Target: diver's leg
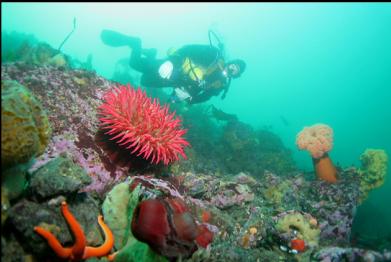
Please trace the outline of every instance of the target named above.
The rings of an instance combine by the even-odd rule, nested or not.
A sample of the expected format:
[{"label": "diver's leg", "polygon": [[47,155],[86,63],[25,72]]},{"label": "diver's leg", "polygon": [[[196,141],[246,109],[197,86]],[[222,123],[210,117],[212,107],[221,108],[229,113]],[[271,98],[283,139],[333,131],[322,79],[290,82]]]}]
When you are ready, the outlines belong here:
[{"label": "diver's leg", "polygon": [[141,44],[138,46],[135,47],[137,48],[133,48],[129,63],[132,68],[140,72],[145,73],[149,71],[151,61],[152,60],[147,57],[142,56],[142,54]]},{"label": "diver's leg", "polygon": [[141,41],[139,38],[135,38],[131,45],[132,51],[131,57],[130,60],[130,66],[136,70],[140,72],[145,72],[149,71],[154,61],[155,63],[157,50],[155,48],[147,49],[143,49],[142,46]]},{"label": "diver's leg", "polygon": [[112,30],[105,29],[101,31],[101,40],[107,45],[114,47],[128,46],[132,49],[132,53],[130,61],[130,66],[136,70],[141,72],[145,72],[147,65],[145,64],[150,62],[147,60],[154,60],[158,51],[154,48],[148,49],[142,49],[142,45],[140,37],[129,36]]},{"label": "diver's leg", "polygon": [[155,62],[156,58],[157,51],[155,48],[147,49],[142,49],[141,46],[141,42],[140,45],[135,45],[135,47],[133,48],[130,60],[130,66],[136,70],[142,72],[146,72],[152,65]]},{"label": "diver's leg", "polygon": [[157,49],[155,48],[150,48],[148,49],[142,49],[142,55],[144,55],[149,59],[155,59],[157,54]]},{"label": "diver's leg", "polygon": [[156,65],[158,62],[156,58],[156,49],[142,49],[141,46],[141,41],[140,44],[134,46],[130,59],[130,63],[129,63],[132,68],[142,73],[149,74],[154,74],[157,70]]}]

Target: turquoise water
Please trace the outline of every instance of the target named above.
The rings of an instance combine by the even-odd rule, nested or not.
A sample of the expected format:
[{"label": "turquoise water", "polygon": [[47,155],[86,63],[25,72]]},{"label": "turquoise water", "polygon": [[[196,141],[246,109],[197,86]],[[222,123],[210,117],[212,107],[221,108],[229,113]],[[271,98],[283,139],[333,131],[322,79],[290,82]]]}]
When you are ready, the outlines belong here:
[{"label": "turquoise water", "polygon": [[[59,46],[72,27],[72,19],[77,18],[77,27],[75,32],[62,48],[64,53],[84,61],[89,54],[93,55],[93,66],[98,74],[110,78],[114,71],[114,65],[119,59],[129,57],[129,48],[112,48],[103,44],[99,36],[102,29],[111,29],[127,34],[141,37],[144,47],[157,47],[159,57],[163,57],[167,49],[190,43],[208,44],[208,29],[214,29],[225,43],[228,59],[241,58],[247,62],[247,69],[241,78],[233,80],[230,90],[224,101],[217,97],[208,101],[226,112],[236,114],[240,120],[256,127],[267,127],[280,136],[287,147],[291,149],[298,166],[305,170],[312,170],[312,162],[307,153],[296,150],[295,135],[305,126],[320,122],[330,125],[334,131],[334,148],[330,154],[334,162],[344,167],[360,164],[359,156],[367,148],[381,148],[391,155],[391,3],[339,3],[279,4],[268,3],[224,4],[194,3],[188,4],[162,3],[109,3],[62,4],[44,3],[33,4],[25,3],[4,3],[2,7],[2,31],[16,31],[31,34],[55,47]],[[384,186],[371,192],[369,199],[359,208],[357,222],[359,229],[381,237],[391,234],[391,212],[389,206],[391,198],[391,183],[389,176]]]}]

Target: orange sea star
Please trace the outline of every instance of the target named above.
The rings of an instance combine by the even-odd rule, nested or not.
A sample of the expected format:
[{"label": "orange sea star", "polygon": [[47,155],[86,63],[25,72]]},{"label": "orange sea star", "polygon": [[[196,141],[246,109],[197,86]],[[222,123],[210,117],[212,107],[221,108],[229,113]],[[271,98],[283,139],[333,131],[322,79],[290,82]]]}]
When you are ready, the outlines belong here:
[{"label": "orange sea star", "polygon": [[98,222],[105,235],[105,242],[101,246],[97,247],[93,247],[87,246],[87,243],[85,235],[79,223],[72,214],[69,209],[65,200],[61,205],[61,209],[62,213],[68,224],[75,238],[75,244],[71,247],[63,247],[57,238],[49,231],[43,228],[38,226],[34,227],[34,231],[36,232],[46,239],[49,245],[60,258],[69,260],[70,261],[77,261],[88,258],[93,257],[100,257],[108,255],[113,247],[114,243],[114,237],[112,232],[109,228],[103,221],[102,215],[98,215]]}]

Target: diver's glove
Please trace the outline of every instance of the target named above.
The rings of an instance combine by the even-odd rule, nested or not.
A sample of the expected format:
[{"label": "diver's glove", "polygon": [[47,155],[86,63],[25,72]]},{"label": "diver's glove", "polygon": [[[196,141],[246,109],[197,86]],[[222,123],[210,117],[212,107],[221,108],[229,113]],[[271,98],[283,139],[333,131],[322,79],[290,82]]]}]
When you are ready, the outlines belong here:
[{"label": "diver's glove", "polygon": [[173,66],[172,62],[168,61],[166,61],[159,67],[159,71],[158,71],[160,76],[164,79],[170,79],[171,76],[173,71]]},{"label": "diver's glove", "polygon": [[205,80],[201,80],[198,82],[198,86],[202,89],[206,89],[206,81]]},{"label": "diver's glove", "polygon": [[182,88],[175,88],[174,90],[175,94],[179,99],[181,101],[185,100],[189,98],[191,98],[190,94]]},{"label": "diver's glove", "polygon": [[182,88],[175,88],[170,98],[171,103],[181,102],[187,99],[190,101],[192,97],[191,97],[189,93]]}]

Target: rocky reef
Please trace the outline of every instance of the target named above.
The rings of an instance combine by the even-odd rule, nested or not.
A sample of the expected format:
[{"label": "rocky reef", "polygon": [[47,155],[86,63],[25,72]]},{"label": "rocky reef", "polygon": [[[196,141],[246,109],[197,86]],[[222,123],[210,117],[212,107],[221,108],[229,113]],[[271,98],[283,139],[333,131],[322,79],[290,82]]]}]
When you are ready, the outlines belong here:
[{"label": "rocky reef", "polygon": [[[16,148],[7,144],[19,142],[14,138],[33,138],[31,142],[23,144],[26,148],[8,157],[8,165],[2,172],[2,261],[62,261],[42,237],[34,231],[34,227],[39,226],[48,230],[65,246],[71,246],[74,240],[59,210],[65,200],[82,229],[88,246],[100,246],[105,238],[98,227],[97,218],[101,214],[114,236],[114,245],[109,256],[88,258],[88,261],[325,261],[391,261],[391,249],[370,250],[353,246],[351,235],[351,228],[356,208],[372,188],[365,186],[376,180],[376,187],[382,183],[387,159],[380,151],[368,151],[362,156],[363,167],[338,168],[338,181],[332,184],[315,178],[314,174],[305,174],[296,167],[290,155],[276,134],[266,130],[256,130],[235,118],[221,123],[212,119],[207,109],[201,106],[186,108],[175,105],[169,110],[176,110],[183,119],[183,124],[188,130],[186,138],[192,146],[185,149],[188,159],[181,159],[167,167],[155,166],[140,168],[136,165],[126,168],[115,164],[96,140],[99,124],[97,109],[102,102],[103,93],[117,83],[99,76],[95,72],[75,67],[69,58],[54,63],[52,59],[60,54],[46,45],[34,44],[34,49],[19,44],[19,51],[9,53],[8,60],[2,62],[2,102],[7,100],[10,85],[20,91],[9,102],[2,104],[2,117],[16,117],[8,105],[12,104],[29,112],[22,122],[29,127],[18,135],[2,136],[2,148]],[[134,226],[141,226],[133,214],[137,206],[145,200],[157,200],[169,223],[167,232],[151,232],[164,239],[154,246],[136,235],[143,231],[134,230]],[[20,128],[15,122],[2,122],[2,129]],[[155,223],[157,217],[145,215]],[[162,96],[155,90],[152,96]]]}]

